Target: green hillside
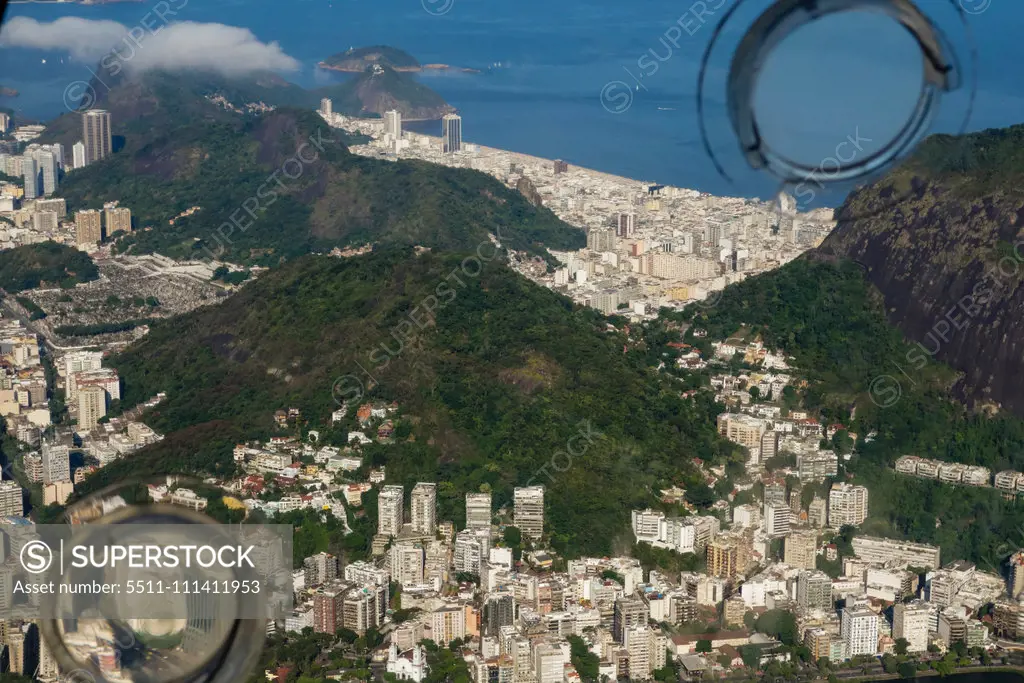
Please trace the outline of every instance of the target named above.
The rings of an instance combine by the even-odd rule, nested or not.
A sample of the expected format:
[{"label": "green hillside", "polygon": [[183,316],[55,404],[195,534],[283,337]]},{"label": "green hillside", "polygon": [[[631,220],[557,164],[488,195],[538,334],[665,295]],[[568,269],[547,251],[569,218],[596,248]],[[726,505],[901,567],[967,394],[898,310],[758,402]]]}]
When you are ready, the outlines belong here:
[{"label": "green hillside", "polygon": [[38,287],[42,285],[72,287],[78,283],[98,279],[98,269],[87,254],[76,249],[49,241],[0,251],[0,287],[9,293],[17,292]]},{"label": "green hillside", "polygon": [[[220,305],[155,325],[149,335],[112,361],[124,379],[124,406],[164,390],[169,398],[144,419],[169,437],[164,443],[106,468],[92,485],[173,466],[196,473],[230,469],[232,438],[271,435],[274,410],[296,406],[312,427],[330,434],[330,413],[338,407],[337,394],[351,399],[361,383],[368,388],[359,400],[396,400],[401,406],[398,444],[368,447],[372,462],[387,465],[389,481],[439,481],[440,518],[462,519],[464,493],[490,486],[498,508],[510,501],[512,487],[530,482],[548,486],[548,519],[555,547],[567,552],[608,553],[616,539],[628,539],[629,509],[654,503],[656,491],[674,484],[696,484],[691,459],[720,460],[733,450],[714,433],[714,404],[682,399],[648,367],[645,355],[623,353],[624,335],[606,329],[606,319],[522,278],[494,260],[478,266],[465,255],[440,255],[397,248],[350,259],[304,256],[273,270]],[[194,430],[217,423],[219,438],[211,442],[193,438]],[[433,322],[423,311],[433,296],[442,303]],[[380,383],[371,390],[366,370]]]},{"label": "green hillside", "polygon": [[[372,242],[422,245],[434,248],[471,250],[488,241],[488,233],[502,235],[504,246],[544,254],[547,247],[559,249],[577,248],[585,244],[583,232],[560,221],[549,210],[532,207],[522,196],[484,173],[417,162],[391,162],[350,155],[343,132],[328,127],[314,112],[280,108],[267,115],[181,125],[169,131],[153,130],[110,158],[68,175],[60,190],[71,210],[97,206],[114,198],[132,209],[141,230],[125,238],[120,248],[141,252],[157,251],[173,257],[206,257],[212,253],[237,262],[271,264],[314,250]],[[193,207],[201,207],[191,215],[168,222]]]}]

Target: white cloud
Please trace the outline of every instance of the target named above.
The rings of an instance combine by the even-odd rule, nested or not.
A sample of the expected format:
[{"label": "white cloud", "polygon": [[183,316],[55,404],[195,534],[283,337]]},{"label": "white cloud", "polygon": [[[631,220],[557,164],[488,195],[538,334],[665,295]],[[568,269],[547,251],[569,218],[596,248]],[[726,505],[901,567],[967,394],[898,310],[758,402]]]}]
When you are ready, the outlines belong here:
[{"label": "white cloud", "polygon": [[112,21],[98,21],[67,17],[47,23],[24,17],[16,17],[4,25],[0,35],[0,46],[57,50],[67,50],[74,59],[85,62],[102,62],[104,70],[116,66],[136,72],[154,69],[212,69],[231,76],[256,71],[293,71],[299,68],[299,62],[286,54],[276,42],[263,43],[248,29],[214,23],[183,22],[164,25],[148,17],[138,26],[128,27]]}]

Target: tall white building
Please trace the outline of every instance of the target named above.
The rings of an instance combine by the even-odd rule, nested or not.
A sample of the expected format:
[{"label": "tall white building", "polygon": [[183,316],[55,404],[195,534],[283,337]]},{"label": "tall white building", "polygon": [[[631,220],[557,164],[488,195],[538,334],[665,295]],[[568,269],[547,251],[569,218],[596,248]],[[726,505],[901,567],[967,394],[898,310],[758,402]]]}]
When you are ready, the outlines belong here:
[{"label": "tall white building", "polygon": [[927,650],[931,616],[931,610],[927,604],[921,601],[915,601],[910,603],[902,603],[898,602],[894,605],[893,620],[893,630],[892,635],[893,639],[903,638],[908,641],[908,652],[922,652]]},{"label": "tall white building", "polygon": [[420,482],[415,485],[411,494],[411,528],[418,533],[433,535],[437,530],[436,515],[436,484]]},{"label": "tall white building", "polygon": [[481,564],[486,556],[479,540],[472,530],[467,530],[457,533],[454,545],[454,567],[457,572],[466,572],[481,575]]},{"label": "tall white building", "polygon": [[563,683],[564,679],[564,668],[566,659],[562,648],[553,643],[542,642],[534,648],[533,655],[534,680],[538,683]]},{"label": "tall white building", "polygon": [[24,195],[25,200],[34,199],[39,195],[39,186],[38,177],[39,173],[37,163],[35,159],[32,155],[27,154],[22,157],[22,175],[24,183]]},{"label": "tall white building", "polygon": [[791,518],[792,513],[788,505],[781,503],[769,503],[765,505],[765,529],[767,534],[774,538],[782,537],[788,534],[790,530]]},{"label": "tall white building", "polygon": [[320,107],[319,112],[323,118],[329,121],[332,117],[333,113],[333,104],[331,99],[327,98],[322,98],[320,102]]},{"label": "tall white building", "polygon": [[81,141],[77,141],[72,148],[72,165],[74,169],[80,169],[86,167],[86,152],[84,143]]},{"label": "tall white building", "polygon": [[851,658],[860,655],[873,655],[877,652],[878,640],[878,615],[869,609],[863,608],[844,609],[842,614],[841,629],[841,636],[845,644],[847,656]]},{"label": "tall white building", "polygon": [[514,489],[514,502],[513,521],[515,526],[527,537],[533,539],[540,539],[543,534],[544,510],[544,486],[533,486],[531,487],[518,487]]},{"label": "tall white building", "polygon": [[423,548],[418,544],[399,543],[390,548],[390,571],[393,580],[404,586],[420,585],[424,582],[425,553]]},{"label": "tall white building", "polygon": [[46,196],[52,195],[56,191],[58,184],[58,172],[59,165],[55,153],[49,149],[40,149],[35,152],[34,156],[39,167],[39,171],[42,179],[42,194]]},{"label": "tall white building", "polygon": [[492,495],[489,493],[466,493],[466,529],[490,529],[492,521]]},{"label": "tall white building", "polygon": [[67,445],[48,444],[44,443],[41,448],[42,453],[43,483],[47,484],[71,480],[69,460],[69,449]]},{"label": "tall white building", "polygon": [[852,485],[844,482],[833,484],[829,495],[828,516],[829,527],[839,528],[845,525],[859,526],[866,519],[868,512],[868,491],[867,487]]},{"label": "tall white building", "polygon": [[447,114],[442,119],[442,123],[443,153],[453,153],[461,151],[462,147],[462,119],[459,115],[453,114]]},{"label": "tall white building", "polygon": [[23,490],[17,482],[9,480],[0,481],[0,516],[8,517],[6,516],[20,517],[24,515],[23,502]]},{"label": "tall white building", "polygon": [[82,113],[83,135],[82,141],[85,149],[85,163],[89,164],[107,157],[112,153],[111,118],[109,111],[96,109],[87,111]]},{"label": "tall white building", "polygon": [[78,425],[80,434],[91,431],[106,414],[108,392],[100,386],[86,386],[77,392],[79,408]]},{"label": "tall white building", "polygon": [[404,491],[403,486],[389,485],[383,487],[378,498],[378,534],[384,536],[397,537],[402,529],[404,517]]},{"label": "tall white building", "polygon": [[398,140],[402,139],[402,117],[401,112],[394,110],[389,110],[385,112],[385,133],[390,136],[394,140]]}]

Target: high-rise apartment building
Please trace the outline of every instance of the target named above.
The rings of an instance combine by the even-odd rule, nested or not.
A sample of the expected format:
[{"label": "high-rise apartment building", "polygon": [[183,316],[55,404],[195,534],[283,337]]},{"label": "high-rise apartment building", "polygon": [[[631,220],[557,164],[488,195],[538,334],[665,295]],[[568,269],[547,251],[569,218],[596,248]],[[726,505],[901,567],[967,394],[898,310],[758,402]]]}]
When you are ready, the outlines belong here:
[{"label": "high-rise apartment building", "polygon": [[77,141],[72,147],[72,165],[73,169],[80,169],[86,167],[86,152],[84,143],[81,141]]},{"label": "high-rise apartment building", "polygon": [[333,114],[333,104],[331,99],[327,98],[321,98],[319,112],[324,118],[329,120]]},{"label": "high-rise apartment building", "polygon": [[436,484],[420,482],[414,486],[411,496],[411,527],[416,533],[433,535],[437,530],[436,515]]},{"label": "high-rise apartment building", "polygon": [[767,424],[765,420],[750,415],[730,413],[721,413],[717,419],[717,428],[720,435],[733,442],[749,448],[761,447],[761,440],[767,429]]},{"label": "high-rise apartment building", "polygon": [[383,487],[378,498],[378,534],[382,536],[397,537],[402,529],[404,518],[404,491],[403,486],[389,485]]},{"label": "high-rise apartment building", "polygon": [[343,605],[344,593],[347,587],[343,584],[337,583],[319,589],[314,596],[313,605],[313,626],[314,632],[319,633],[335,634],[339,627],[343,626]]},{"label": "high-rise apartment building", "polygon": [[785,537],[784,546],[784,563],[796,568],[814,569],[816,565],[817,553],[817,534],[813,531],[792,531]]},{"label": "high-rise apartment building", "polygon": [[1024,591],[1024,549],[1022,549],[1012,555],[1009,560],[1010,569],[1009,584],[1009,595],[1011,598],[1018,599]]},{"label": "high-rise apartment building", "polygon": [[447,114],[442,119],[442,123],[443,153],[455,153],[461,151],[462,147],[462,118],[456,114]]},{"label": "high-rise apartment building", "polygon": [[808,523],[815,528],[824,528],[827,524],[827,504],[826,500],[815,495],[808,507]]},{"label": "high-rise apartment building", "polygon": [[615,235],[620,238],[624,239],[628,239],[634,236],[636,229],[636,217],[634,213],[618,213],[616,221],[616,226]]},{"label": "high-rise apartment building", "polygon": [[84,111],[82,115],[83,133],[82,140],[84,147],[86,165],[105,158],[112,153],[111,120],[110,113],[104,110],[97,110]]},{"label": "high-rise apartment building", "polygon": [[893,609],[893,626],[892,635],[894,639],[903,638],[908,641],[907,652],[922,652],[927,650],[931,616],[931,608],[924,602],[918,600],[908,603],[897,602]]},{"label": "high-rise apartment building", "polygon": [[832,596],[832,582],[830,577],[822,571],[806,571],[800,573],[797,582],[797,602],[806,610],[832,610],[834,603]]},{"label": "high-rise apartment building", "polygon": [[423,547],[419,544],[399,543],[391,547],[389,559],[392,579],[403,586],[410,586],[423,584],[425,575],[425,555]]},{"label": "high-rise apartment building", "polygon": [[841,635],[845,643],[847,656],[852,658],[861,655],[873,655],[877,652],[878,642],[878,614],[867,608],[848,608],[843,610],[841,624]]},{"label": "high-rise apartment building", "polygon": [[392,140],[397,140],[402,139],[402,117],[401,112],[394,110],[389,110],[385,112],[384,120],[385,122],[385,133],[390,136]]},{"label": "high-rise apartment building", "polygon": [[[8,670],[10,673],[21,674],[25,674],[26,654],[26,634],[23,627],[10,625],[7,635],[7,640]],[[27,673],[31,675],[32,671]]]},{"label": "high-rise apartment building", "polygon": [[492,521],[492,494],[488,492],[486,493],[466,493],[466,529],[490,529]]},{"label": "high-rise apartment building", "polygon": [[23,490],[17,482],[9,480],[0,481],[0,516],[9,517],[7,516],[19,517],[23,516],[24,512],[23,505]]},{"label": "high-rise apartment building", "polygon": [[648,622],[649,608],[639,597],[621,597],[615,600],[613,611],[612,635],[616,643],[625,644],[626,633],[629,629],[640,626],[646,626]]},{"label": "high-rise apartment building", "polygon": [[734,578],[741,569],[739,565],[739,551],[736,544],[733,540],[718,536],[707,545],[706,557],[707,572],[709,576],[725,578]]},{"label": "high-rise apartment building", "polygon": [[102,214],[97,210],[81,210],[75,213],[76,235],[76,241],[79,246],[95,244],[101,242],[103,237],[102,228]]},{"label": "high-rise apartment building", "polygon": [[60,672],[58,668],[56,659],[44,639],[40,637],[38,640],[38,665],[35,674],[35,678],[42,683],[56,683],[60,678]]},{"label": "high-rise apartment building", "polygon": [[85,386],[78,392],[79,408],[78,424],[80,432],[87,432],[91,430],[97,425],[99,420],[107,414],[107,391],[100,386]]},{"label": "high-rise apartment building", "polygon": [[34,152],[34,157],[37,163],[42,182],[42,194],[45,196],[50,196],[57,190],[59,178],[59,163],[53,150],[47,149],[39,149]]},{"label": "high-rise apartment building", "polygon": [[867,518],[868,510],[868,490],[865,486],[852,485],[844,482],[833,484],[829,494],[828,518],[829,526],[835,528],[839,528],[845,525],[858,526]]},{"label": "high-rise apartment building", "polygon": [[69,448],[65,445],[43,443],[41,447],[42,457],[42,483],[47,484],[59,482],[70,481],[71,477],[69,458]]},{"label": "high-rise apartment building", "polygon": [[39,173],[38,164],[33,155],[27,154],[23,156],[21,165],[24,190],[23,198],[26,200],[34,199],[39,196]]},{"label": "high-rise apartment building", "polygon": [[132,219],[131,210],[126,207],[116,207],[113,206],[104,208],[104,216],[106,228],[106,235],[112,235],[117,231],[132,232]]},{"label": "high-rise apartment building", "polygon": [[324,552],[304,558],[303,564],[305,584],[306,588],[313,588],[333,581],[338,578],[339,563],[337,556]]},{"label": "high-rise apartment building", "polygon": [[514,500],[513,521],[515,526],[527,537],[533,539],[540,539],[543,534],[544,510],[544,486],[532,486],[530,487],[515,487],[514,492]]},{"label": "high-rise apartment building", "polygon": [[787,504],[774,502],[765,504],[764,516],[766,533],[773,538],[780,538],[787,535],[790,531],[792,512]]}]

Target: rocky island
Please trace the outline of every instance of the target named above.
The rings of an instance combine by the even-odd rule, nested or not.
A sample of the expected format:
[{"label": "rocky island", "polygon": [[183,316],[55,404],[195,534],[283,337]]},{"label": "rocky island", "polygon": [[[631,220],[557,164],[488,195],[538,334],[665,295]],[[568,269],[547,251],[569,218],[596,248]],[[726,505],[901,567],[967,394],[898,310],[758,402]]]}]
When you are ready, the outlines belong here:
[{"label": "rocky island", "polygon": [[466,73],[480,73],[479,70],[466,68],[453,67],[447,64],[436,63],[422,64],[414,57],[405,51],[389,46],[369,46],[371,47],[351,48],[344,52],[333,55],[320,62],[319,66],[324,69],[353,73],[363,73],[369,67],[375,65],[385,66],[399,72],[412,72],[456,70]]}]

